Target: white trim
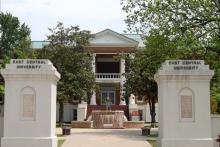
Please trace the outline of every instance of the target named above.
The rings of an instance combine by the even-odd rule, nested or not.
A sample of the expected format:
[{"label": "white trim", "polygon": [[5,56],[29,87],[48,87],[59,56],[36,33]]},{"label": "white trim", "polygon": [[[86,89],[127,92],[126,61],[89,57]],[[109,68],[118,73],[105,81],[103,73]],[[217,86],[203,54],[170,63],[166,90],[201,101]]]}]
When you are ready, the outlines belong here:
[{"label": "white trim", "polygon": [[120,79],[118,80],[112,79],[108,80],[104,79],[96,79],[96,82],[99,83],[120,83],[121,80]]},{"label": "white trim", "polygon": [[139,43],[139,42],[122,34],[120,34],[110,29],[106,29],[104,30],[99,32],[94,35],[96,36],[100,36],[104,34],[109,33],[119,37],[120,38],[122,38],[130,42],[135,43],[133,42],[138,43]]},{"label": "white trim", "polygon": [[[139,42],[133,39],[129,38],[128,37],[118,33],[109,29],[105,29],[107,30],[104,30],[100,32],[96,33],[94,38],[90,39],[90,47],[138,47]],[[109,43],[108,41],[101,43],[96,43],[95,40],[99,37],[106,35],[109,34],[113,36],[114,36],[120,40],[124,40],[126,42],[128,43]]]},{"label": "white trim", "polygon": [[128,43],[130,44],[117,44],[103,43],[90,43],[90,47],[138,47],[136,45],[132,44]]},{"label": "white trim", "polygon": [[105,80],[110,79],[121,79],[122,75],[121,77],[121,73],[95,73],[96,79],[107,79]]}]

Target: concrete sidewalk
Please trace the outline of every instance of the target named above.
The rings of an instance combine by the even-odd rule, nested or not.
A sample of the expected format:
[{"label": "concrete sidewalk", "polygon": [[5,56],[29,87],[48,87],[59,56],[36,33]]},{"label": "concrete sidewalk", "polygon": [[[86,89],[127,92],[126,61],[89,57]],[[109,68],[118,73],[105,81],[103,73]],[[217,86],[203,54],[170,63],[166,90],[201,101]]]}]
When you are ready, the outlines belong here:
[{"label": "concrete sidewalk", "polygon": [[[151,146],[146,140],[146,136],[142,136],[141,134],[141,130],[139,129],[72,129],[71,131],[71,135],[62,138],[66,139],[66,140],[62,146],[63,147],[151,147]],[[61,130],[58,130],[58,134],[61,133]]]}]

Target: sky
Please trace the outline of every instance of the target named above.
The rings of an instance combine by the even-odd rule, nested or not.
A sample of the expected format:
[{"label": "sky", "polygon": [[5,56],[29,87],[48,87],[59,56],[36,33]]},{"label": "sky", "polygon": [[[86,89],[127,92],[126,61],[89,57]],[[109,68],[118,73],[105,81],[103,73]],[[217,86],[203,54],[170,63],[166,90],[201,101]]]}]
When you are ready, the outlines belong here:
[{"label": "sky", "polygon": [[19,18],[20,22],[27,24],[31,31],[31,37],[33,41],[35,40],[37,41],[46,40],[46,35],[50,35],[49,34],[48,28],[54,28],[58,22],[63,22],[66,27],[79,25],[80,29],[90,30],[93,34],[108,28],[113,30],[119,33],[123,33],[124,30],[126,30],[126,25],[124,22],[126,15],[122,10],[122,6],[120,4],[120,0],[1,0],[1,12],[8,12],[15,16]]}]

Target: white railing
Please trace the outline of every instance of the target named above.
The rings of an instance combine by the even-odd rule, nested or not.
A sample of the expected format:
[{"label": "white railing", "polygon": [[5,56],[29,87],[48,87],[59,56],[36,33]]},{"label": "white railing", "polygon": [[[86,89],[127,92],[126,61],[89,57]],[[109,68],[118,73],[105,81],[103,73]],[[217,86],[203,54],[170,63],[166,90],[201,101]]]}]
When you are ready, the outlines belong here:
[{"label": "white railing", "polygon": [[119,73],[96,73],[96,79],[120,79],[121,78],[121,74]]}]

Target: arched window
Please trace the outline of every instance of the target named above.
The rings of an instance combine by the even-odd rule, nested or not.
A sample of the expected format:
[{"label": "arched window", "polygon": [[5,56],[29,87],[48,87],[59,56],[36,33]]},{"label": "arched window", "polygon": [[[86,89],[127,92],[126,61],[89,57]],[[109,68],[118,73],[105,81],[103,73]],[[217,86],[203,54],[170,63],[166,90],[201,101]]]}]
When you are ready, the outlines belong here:
[{"label": "arched window", "polygon": [[189,88],[184,88],[180,90],[179,96],[180,108],[179,106],[180,110],[180,120],[183,121],[187,121],[191,122],[194,121],[194,96],[193,91]]},{"label": "arched window", "polygon": [[20,102],[21,118],[23,120],[35,120],[36,110],[36,95],[35,90],[31,87],[28,86],[28,87],[23,88],[21,91],[21,98]]}]

